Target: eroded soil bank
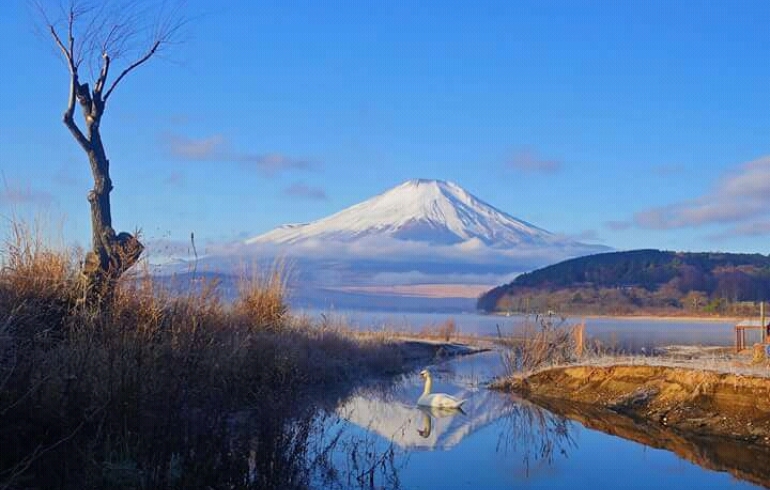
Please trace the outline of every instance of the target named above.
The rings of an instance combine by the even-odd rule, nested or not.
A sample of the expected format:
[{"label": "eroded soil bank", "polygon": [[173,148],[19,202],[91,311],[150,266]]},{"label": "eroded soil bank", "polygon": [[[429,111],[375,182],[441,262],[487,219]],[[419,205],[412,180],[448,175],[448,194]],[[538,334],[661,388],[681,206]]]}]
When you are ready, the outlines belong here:
[{"label": "eroded soil bank", "polygon": [[717,437],[730,439],[766,448],[770,447],[770,379],[676,367],[633,365],[577,366],[548,369],[526,377],[509,378],[495,384],[495,388],[515,392],[537,403],[560,412],[559,405],[573,407],[577,404],[622,415],[657,428],[667,428],[681,435],[692,437]]}]

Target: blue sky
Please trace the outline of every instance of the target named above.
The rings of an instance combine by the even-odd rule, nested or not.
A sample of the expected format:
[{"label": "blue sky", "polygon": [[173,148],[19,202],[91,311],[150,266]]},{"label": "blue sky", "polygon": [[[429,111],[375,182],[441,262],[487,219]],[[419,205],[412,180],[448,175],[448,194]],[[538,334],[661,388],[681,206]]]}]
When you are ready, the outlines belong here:
[{"label": "blue sky", "polygon": [[[220,242],[256,235],[281,224],[318,219],[416,177],[451,180],[504,211],[549,230],[622,249],[649,247],[682,250],[716,250],[770,253],[770,5],[765,1],[530,2],[271,2],[236,0],[219,4],[189,1],[184,40],[129,75],[109,102],[102,128],[113,170],[113,221],[118,230],[142,229],[146,240],[186,240],[193,231],[201,242]],[[67,73],[48,39],[35,33],[35,17],[24,1],[12,0],[0,3],[1,65],[0,144],[0,216],[47,216],[68,243],[87,243],[90,231],[86,193],[91,184],[86,160],[60,120],[67,98]]]}]

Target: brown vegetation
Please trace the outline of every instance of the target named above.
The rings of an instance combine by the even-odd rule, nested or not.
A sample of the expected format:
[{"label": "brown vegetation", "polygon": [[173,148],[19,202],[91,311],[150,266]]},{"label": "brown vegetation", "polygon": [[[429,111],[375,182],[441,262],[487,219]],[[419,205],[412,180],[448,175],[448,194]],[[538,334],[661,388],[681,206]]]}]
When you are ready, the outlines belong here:
[{"label": "brown vegetation", "polygon": [[452,338],[459,334],[456,323],[454,319],[450,317],[443,322],[437,325],[427,325],[422,328],[420,332],[420,336],[428,338],[438,338],[448,342],[452,340]]},{"label": "brown vegetation", "polygon": [[516,373],[529,372],[547,365],[551,366],[568,363],[584,355],[585,349],[585,324],[573,325],[566,323],[566,318],[551,314],[535,316],[531,319],[526,319],[516,335],[505,337],[499,334],[498,342],[506,348],[503,352],[502,358],[505,371],[509,376]]},{"label": "brown vegetation", "polygon": [[[222,303],[214,283],[201,283],[184,295],[172,295],[145,273],[122,278],[108,304],[95,308],[83,302],[78,257],[52,250],[31,236],[25,227],[17,224],[1,255],[0,286],[0,448],[0,488],[44,487],[54,481],[63,488],[123,487],[175,487],[221,480],[229,470],[221,465],[236,464],[239,474],[247,474],[248,445],[242,459],[232,460],[234,414],[247,410],[258,424],[250,430],[251,445],[260,444],[260,456],[303,446],[302,439],[289,443],[298,433],[285,423],[297,416],[312,417],[315,412],[302,402],[315,392],[348,386],[344,383],[367,375],[402,372],[414,350],[378,337],[358,338],[350,332],[291,318],[286,310],[284,282],[278,274],[268,273],[266,282],[245,281],[233,306]],[[275,457],[263,467],[276,469]]]}]

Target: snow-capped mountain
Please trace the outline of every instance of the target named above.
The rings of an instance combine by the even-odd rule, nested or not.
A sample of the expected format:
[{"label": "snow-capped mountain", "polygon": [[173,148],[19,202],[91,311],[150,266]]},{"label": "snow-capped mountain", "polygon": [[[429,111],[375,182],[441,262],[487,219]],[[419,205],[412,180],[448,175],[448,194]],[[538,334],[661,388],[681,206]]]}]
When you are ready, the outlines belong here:
[{"label": "snow-capped mountain", "polygon": [[419,179],[408,181],[379,195],[327,217],[309,223],[286,225],[247,240],[210,247],[196,265],[198,270],[219,274],[242,273],[244,267],[269,267],[277,260],[288,259],[295,288],[295,297],[308,304],[318,304],[317,298],[322,298],[322,303],[351,307],[371,307],[376,301],[383,300],[382,308],[419,308],[428,303],[442,309],[449,303],[471,308],[480,291],[511,280],[518,274],[571,257],[606,251],[607,247],[582,243],[515,218],[474,196],[456,184],[444,181]]},{"label": "snow-capped mountain", "polygon": [[416,179],[411,180],[372,198],[343,210],[333,215],[310,223],[285,225],[259,236],[246,240],[247,244],[275,244],[294,245],[311,240],[329,240],[347,242],[367,237],[384,236],[399,240],[422,242],[433,245],[454,245],[466,242],[479,244],[498,249],[527,245],[554,245],[566,240],[533,225],[510,216],[469,193],[455,183],[436,180]]}]

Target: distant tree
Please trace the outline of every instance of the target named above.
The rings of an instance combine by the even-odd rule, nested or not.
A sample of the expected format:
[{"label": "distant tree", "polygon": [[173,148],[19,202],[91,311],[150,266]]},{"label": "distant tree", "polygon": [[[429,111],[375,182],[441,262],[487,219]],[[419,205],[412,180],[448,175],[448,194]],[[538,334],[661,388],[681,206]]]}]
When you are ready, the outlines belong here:
[{"label": "distant tree", "polygon": [[682,299],[681,301],[684,307],[689,310],[693,312],[697,312],[708,303],[708,298],[704,292],[698,291],[693,290],[688,292]]},{"label": "distant tree", "polygon": [[[94,186],[88,194],[90,206],[92,237],[91,249],[86,255],[83,271],[86,282],[86,298],[97,301],[112,293],[116,279],[137,262],[144,248],[137,237],[125,232],[117,233],[113,230],[110,197],[113,185],[110,175],[110,163],[101,133],[101,123],[106,107],[118,85],[134,70],[156,56],[175,39],[185,21],[180,14],[180,4],[170,8],[163,2],[133,2],[72,0],[66,3],[62,0],[53,6],[39,2],[33,4],[42,20],[46,35],[50,35],[63,58],[69,74],[69,95],[62,121],[87,156],[90,165]],[[78,122],[75,116],[76,105],[80,106],[82,121]]]}]

